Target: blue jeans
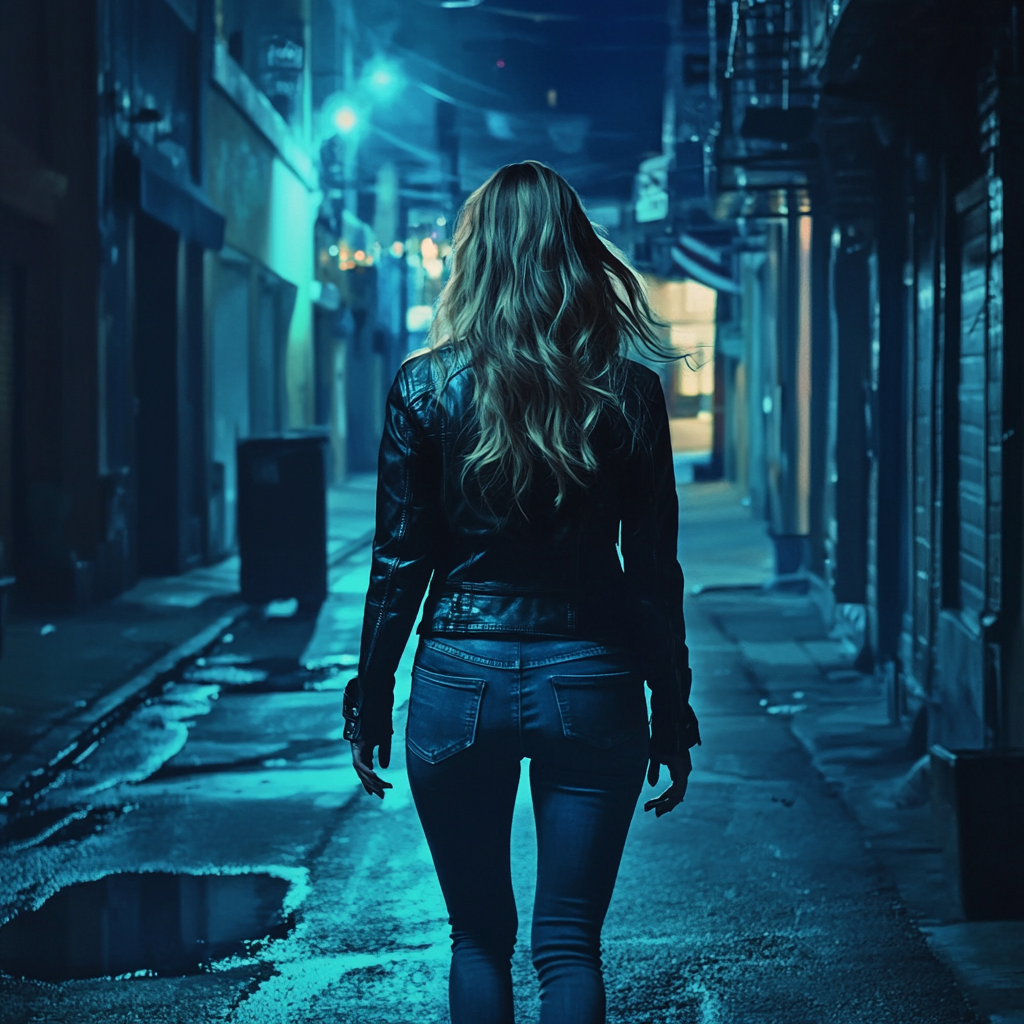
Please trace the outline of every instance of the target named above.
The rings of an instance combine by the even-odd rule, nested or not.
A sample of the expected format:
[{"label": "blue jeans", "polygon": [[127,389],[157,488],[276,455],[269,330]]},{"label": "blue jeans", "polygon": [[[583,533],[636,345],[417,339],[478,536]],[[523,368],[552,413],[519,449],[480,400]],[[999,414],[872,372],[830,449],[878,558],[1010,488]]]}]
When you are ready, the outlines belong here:
[{"label": "blue jeans", "polygon": [[538,870],[532,932],[532,958],[541,983],[541,1024],[592,1024],[605,1021],[605,998],[600,959],[600,933],[612,893],[629,825],[645,777],[649,739],[643,682],[626,651],[579,640],[426,638],[421,640],[414,665],[407,734],[408,770],[412,790],[449,913],[453,951],[449,988],[452,1024],[512,1024],[513,1006],[510,965],[518,924],[510,872],[510,834],[522,757],[528,757],[538,845]]}]

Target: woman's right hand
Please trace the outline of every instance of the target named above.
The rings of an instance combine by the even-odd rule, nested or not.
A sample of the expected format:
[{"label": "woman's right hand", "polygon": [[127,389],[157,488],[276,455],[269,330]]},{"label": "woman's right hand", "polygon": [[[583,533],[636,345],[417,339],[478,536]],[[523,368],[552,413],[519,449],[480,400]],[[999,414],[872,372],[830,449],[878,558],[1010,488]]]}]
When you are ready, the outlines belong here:
[{"label": "woman's right hand", "polygon": [[[353,765],[366,792],[371,795],[375,795],[383,799],[386,790],[392,788],[392,784],[381,779],[373,769],[373,755],[374,745],[362,739],[351,741]],[[391,736],[379,744],[379,762],[381,768],[387,768],[390,762],[391,744]]]},{"label": "woman's right hand", "polygon": [[651,758],[647,778],[650,785],[656,785],[660,775],[660,767],[662,763],[668,768],[672,783],[668,789],[658,797],[644,802],[644,812],[654,810],[657,817],[672,810],[683,801],[687,788],[689,776],[692,770],[691,751],[687,750],[681,754],[665,755],[659,758]]}]

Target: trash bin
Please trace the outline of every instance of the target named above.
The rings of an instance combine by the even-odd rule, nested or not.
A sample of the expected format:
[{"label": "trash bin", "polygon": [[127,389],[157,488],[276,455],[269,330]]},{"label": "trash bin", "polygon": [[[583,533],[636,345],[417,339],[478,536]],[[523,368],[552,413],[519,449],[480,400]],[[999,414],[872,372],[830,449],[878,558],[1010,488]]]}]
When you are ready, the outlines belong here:
[{"label": "trash bin", "polygon": [[309,432],[292,432],[280,435],[247,439],[237,444],[238,505],[237,510],[242,596],[247,603],[264,604],[274,600],[296,598],[303,607],[316,607],[324,601],[327,591],[326,434]]},{"label": "trash bin", "polygon": [[944,874],[966,920],[1024,920],[1024,750],[950,750],[938,745],[931,748],[933,810],[939,839],[942,846]]}]

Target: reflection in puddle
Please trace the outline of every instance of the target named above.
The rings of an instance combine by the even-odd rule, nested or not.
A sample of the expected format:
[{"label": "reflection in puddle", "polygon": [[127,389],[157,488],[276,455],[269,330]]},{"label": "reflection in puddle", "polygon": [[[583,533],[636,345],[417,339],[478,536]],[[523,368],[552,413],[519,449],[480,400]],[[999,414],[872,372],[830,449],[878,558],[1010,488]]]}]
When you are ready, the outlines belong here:
[{"label": "reflection in puddle", "polygon": [[48,981],[152,972],[173,976],[198,973],[213,961],[246,952],[246,944],[255,940],[286,937],[295,922],[282,910],[290,882],[270,874],[200,875],[161,873],[112,874],[96,881],[75,884],[59,891],[37,910],[22,913],[0,929],[0,967],[6,974]]}]

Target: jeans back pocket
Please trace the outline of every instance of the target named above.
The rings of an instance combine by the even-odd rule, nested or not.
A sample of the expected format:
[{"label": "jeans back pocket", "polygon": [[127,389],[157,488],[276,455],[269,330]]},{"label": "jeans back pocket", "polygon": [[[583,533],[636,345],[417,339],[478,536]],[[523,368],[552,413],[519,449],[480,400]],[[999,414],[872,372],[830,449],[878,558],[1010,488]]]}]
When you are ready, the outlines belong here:
[{"label": "jeans back pocket", "polygon": [[435,764],[471,746],[474,740],[485,682],[481,679],[446,676],[415,666],[413,670],[406,739],[408,747],[418,756],[429,763]]},{"label": "jeans back pocket", "polygon": [[597,674],[552,676],[551,681],[558,707],[564,736],[601,748],[611,748],[632,739],[647,728],[647,710],[641,678],[633,671]]}]

